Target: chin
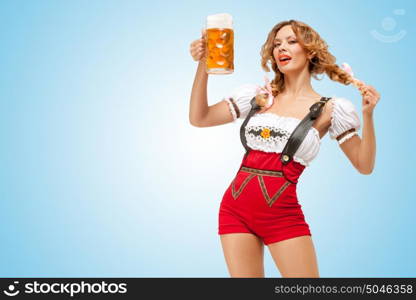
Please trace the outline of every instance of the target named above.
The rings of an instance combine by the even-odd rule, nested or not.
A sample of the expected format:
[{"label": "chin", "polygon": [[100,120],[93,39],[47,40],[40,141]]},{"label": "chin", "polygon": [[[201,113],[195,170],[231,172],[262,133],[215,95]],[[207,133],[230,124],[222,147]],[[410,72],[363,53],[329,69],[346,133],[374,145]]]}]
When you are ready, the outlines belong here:
[{"label": "chin", "polygon": [[291,66],[289,67],[287,67],[279,68],[280,72],[284,74],[293,73],[299,72],[302,68],[301,67]]},{"label": "chin", "polygon": [[279,71],[284,74],[290,73],[294,71],[296,71],[296,69],[292,68],[280,68]]}]

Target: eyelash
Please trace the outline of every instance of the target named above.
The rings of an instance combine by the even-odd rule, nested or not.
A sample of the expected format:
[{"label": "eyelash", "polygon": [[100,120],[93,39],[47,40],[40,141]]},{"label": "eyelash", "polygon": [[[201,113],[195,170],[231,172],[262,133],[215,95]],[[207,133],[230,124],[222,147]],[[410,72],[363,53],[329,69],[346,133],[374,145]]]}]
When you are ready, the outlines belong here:
[{"label": "eyelash", "polygon": [[[293,43],[291,42],[295,43],[298,41],[296,41],[292,40],[294,41],[289,41],[289,43]],[[278,45],[278,43],[276,43],[275,42],[274,47],[277,47]]]}]

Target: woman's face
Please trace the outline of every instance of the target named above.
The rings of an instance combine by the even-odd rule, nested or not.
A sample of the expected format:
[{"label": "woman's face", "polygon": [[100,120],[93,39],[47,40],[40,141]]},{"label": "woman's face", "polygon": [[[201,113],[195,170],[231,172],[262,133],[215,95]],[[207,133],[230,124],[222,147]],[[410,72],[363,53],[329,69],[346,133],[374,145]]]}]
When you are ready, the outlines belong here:
[{"label": "woman's face", "polygon": [[[284,25],[276,34],[274,44],[273,55],[278,67],[281,72],[285,74],[295,71],[300,71],[304,68],[308,66],[309,61],[306,53],[299,43],[290,25]],[[281,59],[287,58],[290,57],[290,60],[282,61]]]}]

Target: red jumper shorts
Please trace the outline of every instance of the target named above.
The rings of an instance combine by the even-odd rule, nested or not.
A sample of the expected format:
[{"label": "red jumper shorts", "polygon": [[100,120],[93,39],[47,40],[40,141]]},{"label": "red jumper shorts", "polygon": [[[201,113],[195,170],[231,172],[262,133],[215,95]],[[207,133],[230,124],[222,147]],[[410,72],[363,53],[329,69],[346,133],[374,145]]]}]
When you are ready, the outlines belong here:
[{"label": "red jumper shorts", "polygon": [[291,238],[307,235],[311,236],[309,226],[306,222],[300,205],[297,198],[296,187],[299,177],[306,166],[292,160],[286,165],[282,164],[279,153],[269,153],[257,150],[251,150],[244,156],[239,170],[224,194],[219,208],[218,229],[218,234],[237,233],[251,233],[260,237],[265,245]]}]

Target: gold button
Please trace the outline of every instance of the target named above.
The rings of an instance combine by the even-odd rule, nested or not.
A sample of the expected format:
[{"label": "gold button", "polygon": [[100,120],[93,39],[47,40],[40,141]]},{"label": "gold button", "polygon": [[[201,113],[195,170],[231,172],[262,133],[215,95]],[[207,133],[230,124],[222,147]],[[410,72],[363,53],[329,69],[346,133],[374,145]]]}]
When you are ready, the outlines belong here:
[{"label": "gold button", "polygon": [[288,155],[284,155],[283,158],[285,161],[288,161],[289,159]]}]

